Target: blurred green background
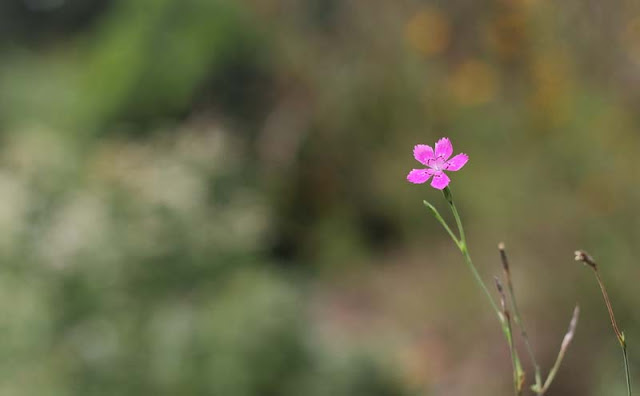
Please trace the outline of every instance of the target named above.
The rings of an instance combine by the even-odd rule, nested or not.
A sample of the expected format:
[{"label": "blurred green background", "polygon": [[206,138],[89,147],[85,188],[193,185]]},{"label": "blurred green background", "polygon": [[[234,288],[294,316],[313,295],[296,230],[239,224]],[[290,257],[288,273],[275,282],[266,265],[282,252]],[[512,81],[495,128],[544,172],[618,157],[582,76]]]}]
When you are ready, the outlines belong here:
[{"label": "blurred green background", "polygon": [[582,306],[581,322],[550,395],[617,395],[626,392],[620,352],[592,273],[573,261],[573,250],[584,247],[598,260],[619,320],[627,336],[634,381],[640,385],[639,246],[640,6],[636,1],[454,0],[446,1],[320,0],[2,0],[0,12],[0,395],[157,395],[294,396],[508,395],[512,388],[509,355],[498,324],[451,241],[421,203],[424,198],[446,211],[439,191],[405,182],[406,173],[417,165],[411,155],[414,143],[431,144],[444,135],[452,139],[455,153],[467,152],[471,160],[450,184],[467,227],[472,255],[488,284],[500,271],[496,243],[506,242],[522,312],[544,373],[551,367],[576,302]]}]

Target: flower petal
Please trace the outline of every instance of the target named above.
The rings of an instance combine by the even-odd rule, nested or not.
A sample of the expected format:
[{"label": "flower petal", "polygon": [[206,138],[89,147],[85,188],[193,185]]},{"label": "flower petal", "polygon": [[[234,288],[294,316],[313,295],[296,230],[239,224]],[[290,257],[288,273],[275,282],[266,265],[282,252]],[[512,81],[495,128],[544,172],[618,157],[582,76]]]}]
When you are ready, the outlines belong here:
[{"label": "flower petal", "polygon": [[412,183],[417,184],[421,184],[426,182],[431,176],[433,172],[429,169],[413,169],[407,176],[407,180]]},{"label": "flower petal", "polygon": [[435,156],[437,157],[441,157],[445,160],[446,160],[451,156],[453,152],[453,148],[451,143],[449,139],[447,138],[441,138],[435,145]]},{"label": "flower petal", "polygon": [[413,152],[414,154],[414,158],[421,163],[428,166],[428,161],[435,157],[433,149],[427,145],[416,145]]},{"label": "flower petal", "polygon": [[457,171],[460,169],[467,163],[468,159],[468,155],[464,154],[465,153],[461,153],[448,160],[445,165],[445,170],[450,171]]},{"label": "flower petal", "polygon": [[443,172],[434,175],[432,182],[431,181],[431,186],[437,189],[441,190],[448,186],[448,185],[450,181],[449,177]]}]

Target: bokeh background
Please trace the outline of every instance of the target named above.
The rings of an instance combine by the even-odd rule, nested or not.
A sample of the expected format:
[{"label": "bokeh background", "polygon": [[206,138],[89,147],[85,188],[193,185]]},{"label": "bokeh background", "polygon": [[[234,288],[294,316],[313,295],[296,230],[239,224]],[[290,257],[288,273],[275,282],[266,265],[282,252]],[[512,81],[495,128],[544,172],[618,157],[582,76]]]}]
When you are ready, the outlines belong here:
[{"label": "bokeh background", "polygon": [[623,363],[593,273],[573,261],[573,250],[584,247],[598,260],[620,322],[628,337],[633,379],[640,385],[639,207],[640,197],[640,4],[629,0],[451,0],[447,1],[319,0],[5,0],[0,3],[0,395],[153,395],[300,396],[504,395],[511,393],[510,359],[496,319],[448,237],[420,202],[430,200],[451,219],[437,190],[405,182],[406,173],[417,164],[411,156],[413,145],[450,136],[456,152],[467,152],[472,159],[451,183],[467,229],[472,254],[487,284],[500,272],[496,243],[506,242],[522,312],[544,373],[551,367],[576,302],[583,308],[577,333],[549,395],[624,395]]}]

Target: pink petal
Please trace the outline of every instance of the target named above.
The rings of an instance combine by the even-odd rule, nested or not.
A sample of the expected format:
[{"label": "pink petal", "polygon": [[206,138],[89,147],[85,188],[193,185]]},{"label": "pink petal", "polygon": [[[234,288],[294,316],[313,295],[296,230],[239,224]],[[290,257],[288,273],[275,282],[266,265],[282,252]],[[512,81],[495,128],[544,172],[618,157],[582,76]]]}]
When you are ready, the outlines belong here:
[{"label": "pink petal", "polygon": [[434,158],[434,151],[430,146],[426,145],[416,145],[413,152],[414,154],[414,158],[421,163],[428,166],[428,161]]},{"label": "pink petal", "polygon": [[449,171],[457,171],[463,167],[467,162],[468,160],[468,155],[464,154],[465,153],[460,153],[452,158],[448,161],[447,161],[445,165],[446,167],[445,169]]},{"label": "pink petal", "polygon": [[407,176],[407,180],[412,183],[416,184],[420,184],[424,183],[431,177],[432,173],[433,172],[429,169],[412,169]]},{"label": "pink petal", "polygon": [[432,182],[431,181],[431,186],[437,189],[441,190],[448,186],[448,185],[450,181],[449,177],[443,172],[434,175]]},{"label": "pink petal", "polygon": [[446,160],[451,156],[453,152],[453,148],[451,143],[449,139],[447,138],[441,138],[435,145],[435,156],[437,157],[439,156]]}]

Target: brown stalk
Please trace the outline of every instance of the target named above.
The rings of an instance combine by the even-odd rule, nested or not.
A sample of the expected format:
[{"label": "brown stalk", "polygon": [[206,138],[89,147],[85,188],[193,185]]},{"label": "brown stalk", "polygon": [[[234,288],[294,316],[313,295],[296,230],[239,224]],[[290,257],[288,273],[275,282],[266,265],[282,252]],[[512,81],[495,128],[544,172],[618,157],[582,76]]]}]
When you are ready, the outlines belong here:
[{"label": "brown stalk", "polygon": [[593,269],[597,281],[601,290],[610,318],[613,329],[622,351],[626,379],[627,391],[627,395],[631,396],[631,385],[629,365],[626,342],[624,334],[619,328],[616,320],[608,294],[599,273],[597,265],[593,257],[583,250],[577,250],[575,253],[575,260],[579,261]]},{"label": "brown stalk", "polygon": [[577,250],[575,253],[575,260],[582,262],[586,265],[593,269],[595,276],[600,288],[608,310],[613,329],[618,340],[620,344],[624,347],[625,345],[624,335],[618,326],[609,297],[603,282],[600,276],[597,265],[593,258],[585,251],[581,250]]}]

